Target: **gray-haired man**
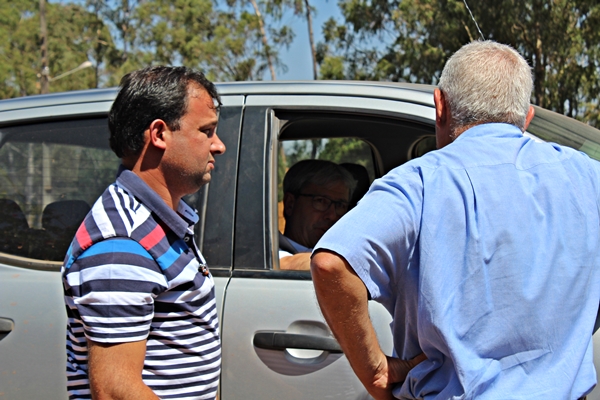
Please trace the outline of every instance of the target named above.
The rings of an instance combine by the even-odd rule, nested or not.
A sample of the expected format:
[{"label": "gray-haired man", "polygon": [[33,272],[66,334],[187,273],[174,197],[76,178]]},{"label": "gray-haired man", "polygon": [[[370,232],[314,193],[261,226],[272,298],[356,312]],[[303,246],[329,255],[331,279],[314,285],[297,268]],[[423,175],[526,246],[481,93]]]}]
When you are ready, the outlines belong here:
[{"label": "gray-haired man", "polygon": [[287,172],[283,182],[284,196],[284,217],[286,221],[284,234],[280,236],[280,269],[309,269],[310,253],[317,242],[329,228],[347,212],[351,195],[355,182],[351,174],[344,168],[332,162],[323,160],[303,160],[293,165]]},{"label": "gray-haired man", "polygon": [[[469,43],[454,54],[446,64],[435,92],[437,149],[399,167],[374,183],[356,208],[328,231],[315,247],[311,272],[322,311],[357,375],[375,399],[578,399],[590,392],[596,383],[591,337],[600,299],[600,164],[578,151],[548,143],[539,143],[522,134],[535,114],[529,103],[532,86],[531,69],[513,48],[490,41]],[[368,315],[367,296],[383,304],[393,316],[394,357],[387,357],[381,350]]]}]

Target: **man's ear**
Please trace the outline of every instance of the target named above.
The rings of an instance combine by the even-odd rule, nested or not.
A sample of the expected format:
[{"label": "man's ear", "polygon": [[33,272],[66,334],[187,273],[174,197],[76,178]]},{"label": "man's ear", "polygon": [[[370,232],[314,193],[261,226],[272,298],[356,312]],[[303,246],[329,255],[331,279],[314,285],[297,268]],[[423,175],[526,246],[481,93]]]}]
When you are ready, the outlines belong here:
[{"label": "man's ear", "polygon": [[434,91],[434,101],[436,112],[436,125],[442,126],[446,123],[447,115],[447,108],[445,100],[444,95],[438,87]]},{"label": "man's ear", "polygon": [[170,132],[165,122],[160,119],[156,119],[151,122],[147,130],[149,135],[149,142],[152,146],[162,150],[166,150],[166,137]]},{"label": "man's ear", "polygon": [[530,123],[534,117],[535,113],[535,111],[534,107],[530,105],[526,118],[525,123],[523,129],[524,132],[528,127]]},{"label": "man's ear", "polygon": [[292,193],[286,192],[284,195],[283,204],[284,208],[283,213],[285,218],[290,218],[293,212],[293,208],[294,208],[296,198]]}]

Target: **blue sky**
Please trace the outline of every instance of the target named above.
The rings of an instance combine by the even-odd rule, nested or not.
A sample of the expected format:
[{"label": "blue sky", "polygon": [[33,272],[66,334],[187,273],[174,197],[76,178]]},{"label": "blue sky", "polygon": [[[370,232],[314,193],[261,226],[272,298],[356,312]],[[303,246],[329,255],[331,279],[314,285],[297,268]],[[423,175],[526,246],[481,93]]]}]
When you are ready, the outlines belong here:
[{"label": "blue sky", "polygon": [[[307,24],[305,19],[297,16],[290,15],[284,19],[283,23],[291,26],[296,34],[293,42],[288,49],[282,49],[280,52],[280,57],[283,62],[288,68],[288,72],[277,71],[277,80],[312,80],[313,76]],[[322,26],[331,16],[341,22],[342,16],[337,4],[337,0],[314,0],[310,3],[316,10],[316,15],[313,15],[313,31],[315,38],[315,43],[322,41]],[[271,80],[268,71],[264,78],[266,80]]]}]

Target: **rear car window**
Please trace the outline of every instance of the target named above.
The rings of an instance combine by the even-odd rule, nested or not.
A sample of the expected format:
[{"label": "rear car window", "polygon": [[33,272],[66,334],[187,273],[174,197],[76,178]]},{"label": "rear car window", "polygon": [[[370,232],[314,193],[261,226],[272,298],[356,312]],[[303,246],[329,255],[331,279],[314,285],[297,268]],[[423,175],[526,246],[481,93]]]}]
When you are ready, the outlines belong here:
[{"label": "rear car window", "polygon": [[108,146],[108,133],[106,118],[81,120],[43,123],[0,128],[0,253],[39,260],[52,261],[62,261],[75,232],[97,198],[114,179],[120,161]]}]

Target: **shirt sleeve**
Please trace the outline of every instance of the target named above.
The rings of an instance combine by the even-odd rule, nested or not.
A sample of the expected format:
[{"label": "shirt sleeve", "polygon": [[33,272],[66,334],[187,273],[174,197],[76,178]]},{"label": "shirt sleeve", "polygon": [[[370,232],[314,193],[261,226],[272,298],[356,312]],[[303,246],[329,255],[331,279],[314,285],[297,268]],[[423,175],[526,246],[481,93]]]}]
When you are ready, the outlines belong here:
[{"label": "shirt sleeve", "polygon": [[392,293],[399,287],[397,283],[402,275],[411,268],[411,264],[416,261],[413,256],[419,232],[419,227],[422,209],[423,186],[420,172],[413,168],[399,167],[384,177],[375,181],[369,191],[356,207],[347,214],[330,229],[326,233],[316,245],[315,250],[326,249],[338,254],[347,261],[364,283],[372,299],[380,301],[389,309],[393,306],[385,301],[392,298]]},{"label": "shirt sleeve", "polygon": [[75,310],[75,314],[81,321],[86,337],[93,341],[107,343],[119,343],[139,341],[147,338],[154,313],[154,298],[167,289],[166,278],[153,258],[140,244],[128,238],[114,238],[97,243],[83,252],[69,268],[65,276],[69,293],[67,305]]}]

